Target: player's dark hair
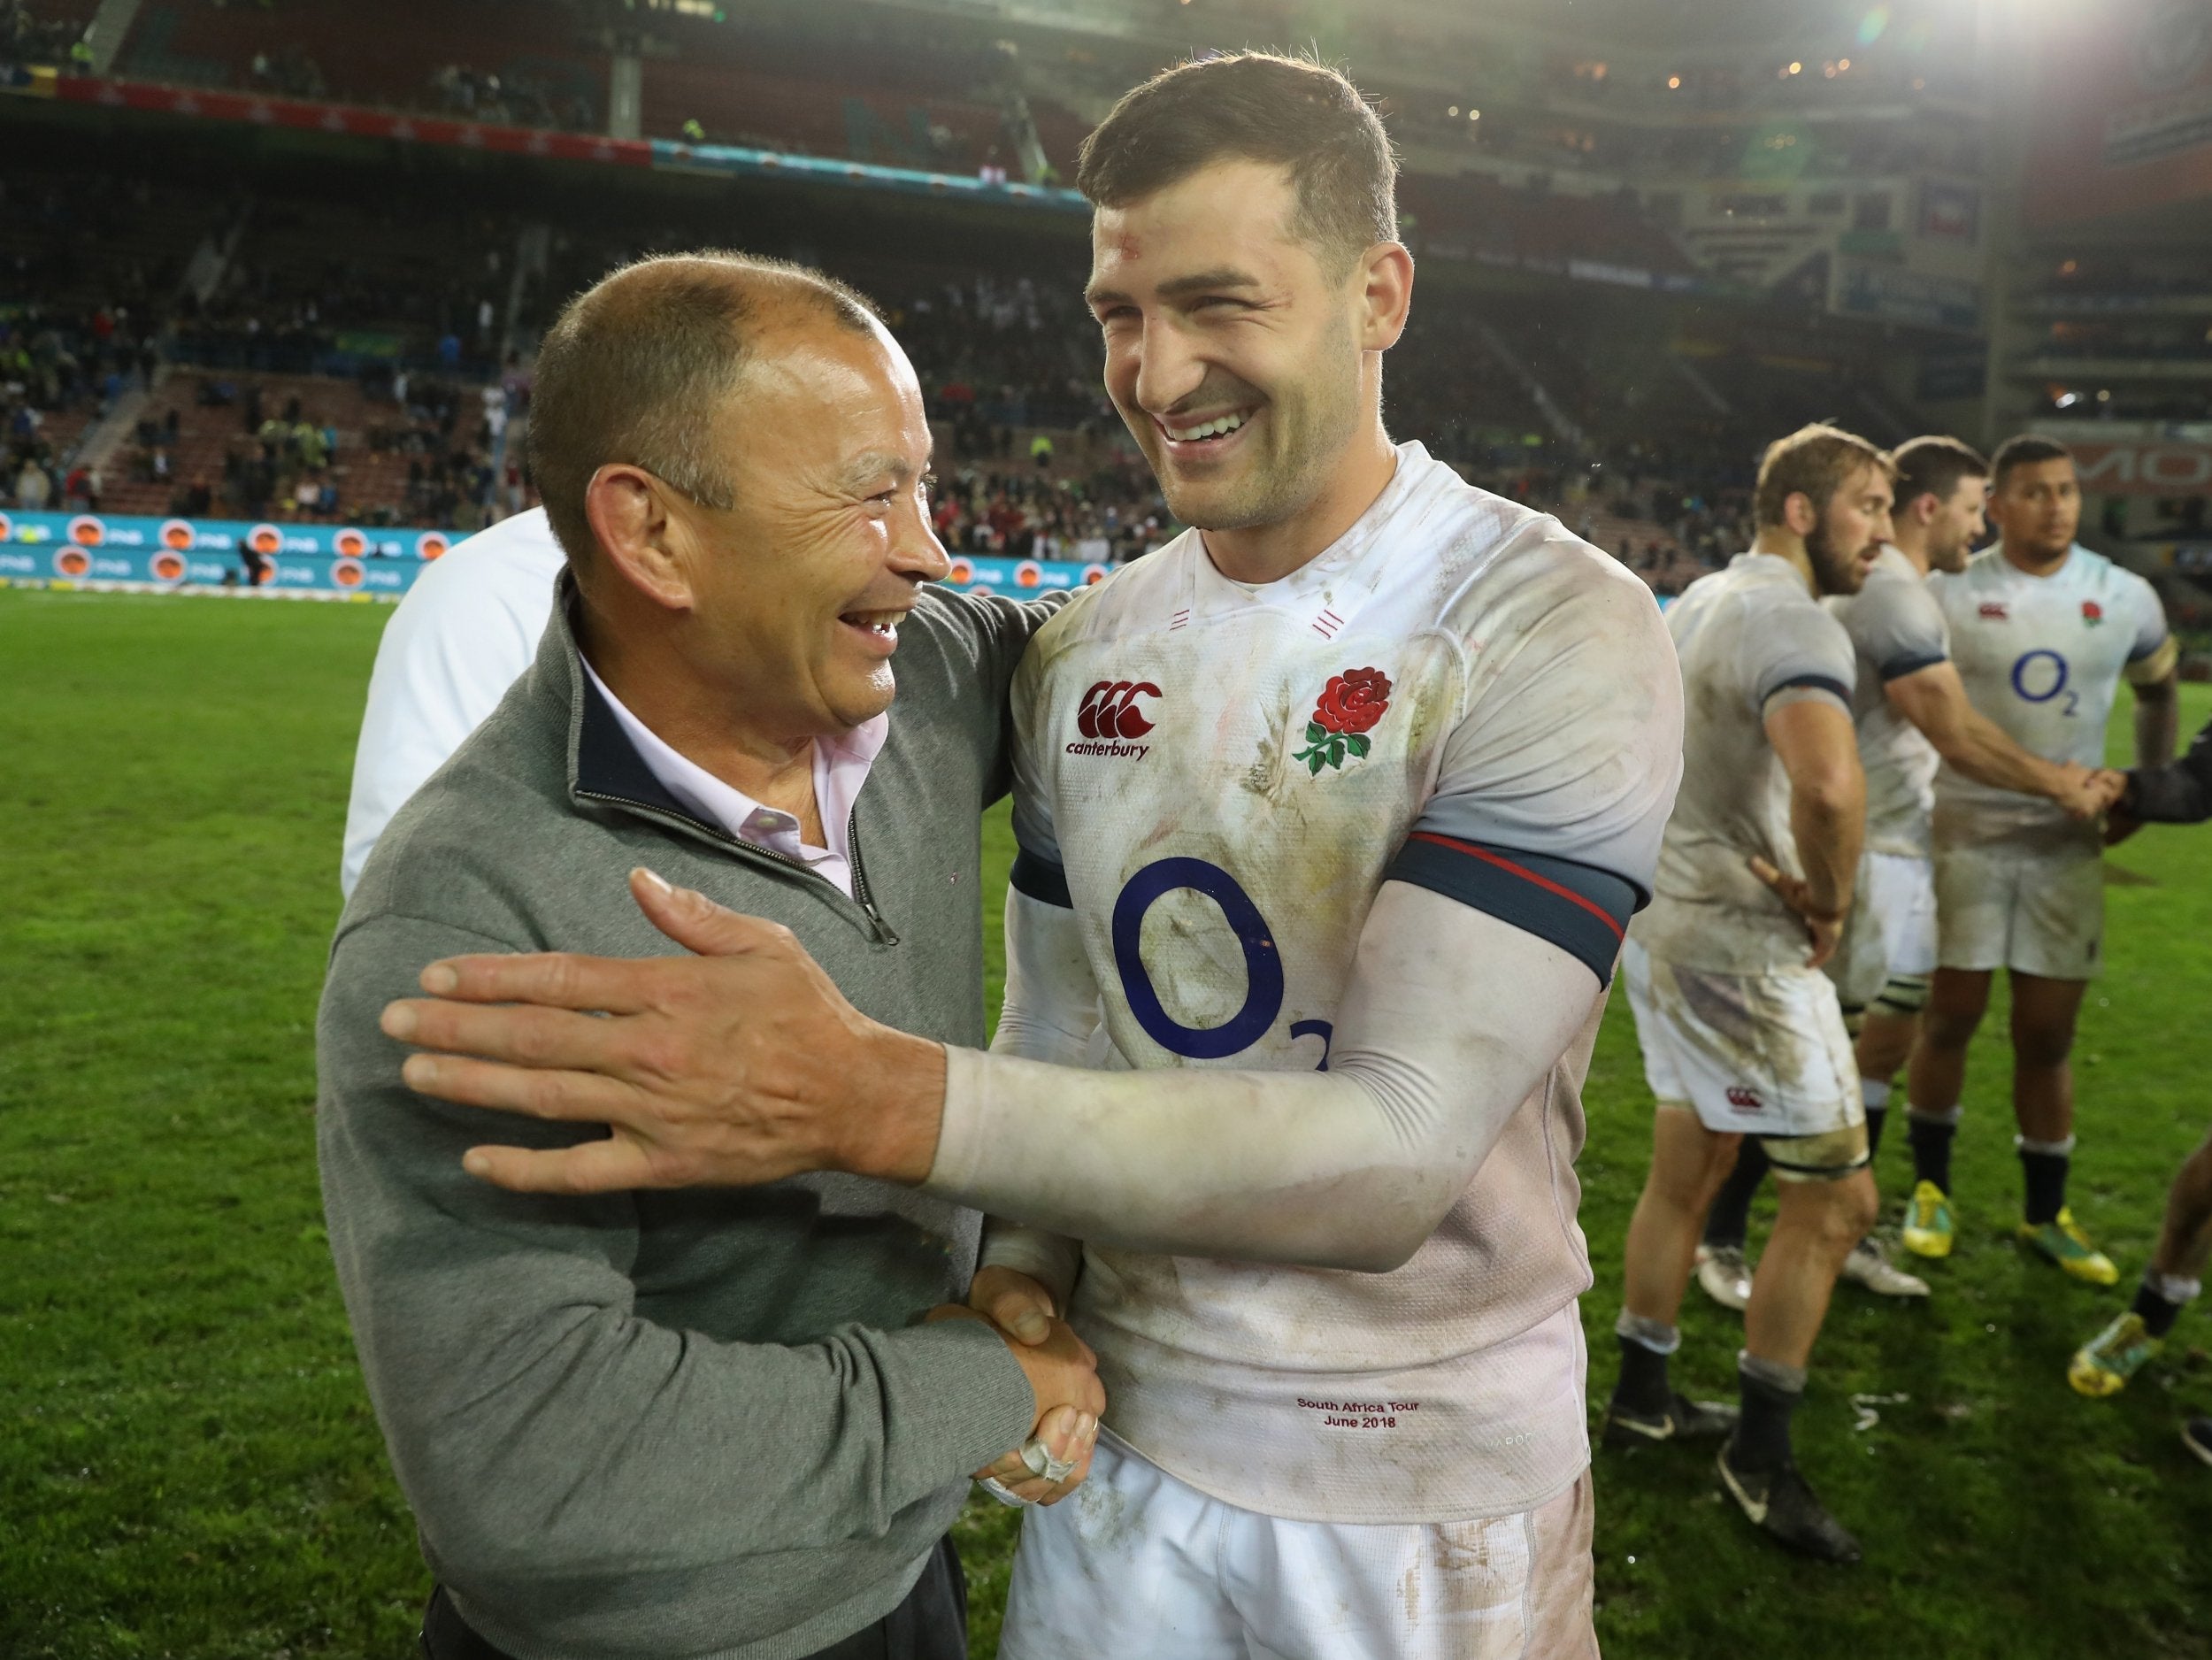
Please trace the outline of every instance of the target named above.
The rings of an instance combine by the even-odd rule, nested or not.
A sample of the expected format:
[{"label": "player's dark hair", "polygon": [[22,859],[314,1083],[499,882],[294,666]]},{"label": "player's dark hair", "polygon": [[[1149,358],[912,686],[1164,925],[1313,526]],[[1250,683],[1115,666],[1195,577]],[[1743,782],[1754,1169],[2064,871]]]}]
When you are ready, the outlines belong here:
[{"label": "player's dark hair", "polygon": [[2009,472],[2017,466],[2070,457],[2070,451],[2062,443],[2038,434],[2022,434],[2005,441],[1996,450],[1991,459],[1992,493],[2001,489]]},{"label": "player's dark hair", "polygon": [[1894,476],[1889,457],[1871,442],[1829,424],[1812,423],[1770,444],[1763,455],[1754,489],[1754,521],[1761,529],[1785,526],[1786,501],[1791,495],[1803,493],[1810,500],[1816,514],[1824,513],[1838,490],[1859,472],[1870,465],[1887,476]]},{"label": "player's dark hair", "polygon": [[554,532],[572,565],[581,565],[596,549],[585,510],[586,489],[598,468],[618,461],[641,467],[699,504],[725,510],[735,504],[731,482],[716,452],[717,415],[742,377],[763,315],[780,304],[817,307],[849,329],[871,328],[875,310],[863,296],[820,273],[787,262],[718,250],[646,258],[618,269],[569,304],[541,342],[534,370],[527,442],[530,465]]},{"label": "player's dark hair", "polygon": [[1292,228],[1335,274],[1345,274],[1369,247],[1398,236],[1394,188],[1398,165],[1382,122],[1344,74],[1316,62],[1263,52],[1240,52],[1190,62],[1164,70],[1125,94],[1080,147],[1077,186],[1095,206],[1118,207],[1135,202],[1223,159],[1241,158],[1287,166],[1298,200]]},{"label": "player's dark hair", "polygon": [[1896,473],[1895,500],[1900,511],[1922,496],[1932,495],[1940,503],[1947,502],[1963,479],[1988,477],[1991,465],[1979,453],[1961,441],[1947,435],[1928,435],[1909,441],[1893,451],[1890,457]]}]

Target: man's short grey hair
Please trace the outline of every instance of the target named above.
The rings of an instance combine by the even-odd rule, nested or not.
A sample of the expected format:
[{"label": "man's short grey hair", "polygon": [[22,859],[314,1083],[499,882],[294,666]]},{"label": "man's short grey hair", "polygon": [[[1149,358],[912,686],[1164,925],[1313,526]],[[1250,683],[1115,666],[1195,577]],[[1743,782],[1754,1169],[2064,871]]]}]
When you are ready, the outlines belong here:
[{"label": "man's short grey hair", "polygon": [[650,257],[618,269],[569,304],[542,340],[536,363],[528,427],[529,462],[555,534],[573,565],[590,558],[596,546],[585,510],[586,490],[597,469],[616,462],[639,466],[702,506],[726,510],[736,504],[733,487],[717,447],[717,415],[740,385],[765,316],[784,306],[812,307],[857,333],[879,327],[877,311],[864,296],[832,277],[794,263],[724,250]]}]

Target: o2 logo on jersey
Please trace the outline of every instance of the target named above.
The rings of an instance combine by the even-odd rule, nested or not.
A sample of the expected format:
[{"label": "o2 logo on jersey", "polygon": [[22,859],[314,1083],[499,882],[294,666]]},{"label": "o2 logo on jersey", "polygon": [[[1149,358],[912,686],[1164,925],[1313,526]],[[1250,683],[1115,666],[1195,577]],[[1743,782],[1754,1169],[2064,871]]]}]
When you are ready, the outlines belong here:
[{"label": "o2 logo on jersey", "polygon": [[2070,669],[2065,658],[2055,650],[2037,648],[2024,654],[2013,665],[2009,680],[2016,694],[2024,701],[2040,705],[2063,696],[2066,701],[2061,713],[2069,718],[2074,716],[2078,706],[2079,692],[2069,690]]},{"label": "o2 logo on jersey", "polygon": [[1138,707],[1138,698],[1163,696],[1160,688],[1150,682],[1099,681],[1086,690],[1077,714],[1077,726],[1085,737],[1092,739],[1136,739],[1151,733],[1155,725]]},{"label": "o2 logo on jersey", "polygon": [[[1141,1030],[1164,1050],[1188,1059],[1222,1059],[1252,1047],[1271,1030],[1286,998],[1286,981],[1280,955],[1270,926],[1252,900],[1228,872],[1205,860],[1179,857],[1157,860],[1134,872],[1116,901],[1111,918],[1110,942],[1127,1006]],[[1187,1027],[1166,1013],[1141,957],[1141,939],[1145,916],[1162,897],[1185,888],[1198,892],[1217,903],[1243,950],[1248,983],[1244,1003],[1226,1022],[1213,1027]],[[1328,1021],[1304,1020],[1289,1028],[1292,1038],[1317,1036],[1323,1044],[1318,1071],[1326,1071],[1333,1028]]]}]

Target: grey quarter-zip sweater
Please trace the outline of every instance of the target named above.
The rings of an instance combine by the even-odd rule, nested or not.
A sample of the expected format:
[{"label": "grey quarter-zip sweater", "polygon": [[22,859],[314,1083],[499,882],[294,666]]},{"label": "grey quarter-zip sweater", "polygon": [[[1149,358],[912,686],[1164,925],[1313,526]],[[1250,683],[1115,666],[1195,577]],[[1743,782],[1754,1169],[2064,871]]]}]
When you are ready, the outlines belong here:
[{"label": "grey quarter-zip sweater", "polygon": [[445,1104],[408,1090],[377,1017],[434,959],[472,952],[564,950],[627,957],[675,953],[628,896],[626,872],[642,864],[733,909],[787,924],[862,1012],[909,1032],[965,1047],[984,1043],[979,812],[1008,783],[1007,683],[1045,608],[927,589],[902,627],[888,737],[859,794],[850,827],[855,894],[694,818],[656,781],[581,671],[566,576],[535,663],[485,723],[392,820],[340,919],[319,1016],[319,1150],[330,1241],[373,1402],[428,1562],[472,1627],[518,1660],[781,1660],[810,1654],[880,1618],[902,1600],[964,1498],[967,1474],[1022,1442],[1034,1413],[1028,1381],[998,1336],[976,1322],[918,1323],[926,1309],[964,1297],[979,1241],[978,1215],[891,1184],[828,1173],[751,1188],[568,1197],[509,1194],[465,1175],[460,1157],[477,1142],[561,1146],[604,1132]]}]

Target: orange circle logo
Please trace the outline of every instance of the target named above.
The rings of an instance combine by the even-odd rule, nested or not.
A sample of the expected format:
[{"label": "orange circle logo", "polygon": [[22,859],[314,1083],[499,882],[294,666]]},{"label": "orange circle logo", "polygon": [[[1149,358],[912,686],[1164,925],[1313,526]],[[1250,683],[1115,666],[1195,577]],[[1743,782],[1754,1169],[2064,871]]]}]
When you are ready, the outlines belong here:
[{"label": "orange circle logo", "polygon": [[247,547],[256,553],[266,556],[273,556],[281,552],[283,537],[280,528],[266,523],[254,526],[248,532],[245,540]]},{"label": "orange circle logo", "polygon": [[344,557],[357,558],[366,554],[368,548],[367,538],[358,529],[346,528],[336,532],[333,539],[333,547],[336,553]]},{"label": "orange circle logo", "polygon": [[1042,580],[1043,573],[1041,566],[1033,561],[1025,561],[1017,565],[1014,574],[1014,580],[1017,586],[1024,588],[1033,588],[1039,586]]},{"label": "orange circle logo", "polygon": [[82,577],[91,570],[90,556],[80,547],[71,546],[58,550],[54,557],[54,567],[58,574],[70,578]]},{"label": "orange circle logo", "polygon": [[357,559],[342,558],[334,563],[330,576],[336,586],[348,588],[358,587],[364,580],[365,573],[362,565]]},{"label": "orange circle logo", "polygon": [[1091,564],[1085,567],[1082,573],[1082,581],[1085,586],[1094,585],[1105,580],[1110,573],[1109,566],[1098,564]]},{"label": "orange circle logo", "polygon": [[4,513],[0,513],[0,543],[11,540],[13,528],[12,519]]},{"label": "orange circle logo", "polygon": [[951,562],[947,580],[956,585],[967,585],[974,580],[974,570],[972,565],[965,559],[956,559]]},{"label": "orange circle logo", "polygon": [[972,596],[979,597],[988,597],[995,596],[995,589],[987,584],[978,584],[967,589]]},{"label": "orange circle logo", "polygon": [[172,519],[164,521],[158,530],[158,541],[166,548],[180,552],[191,550],[196,539],[195,529],[188,520]]},{"label": "orange circle logo", "polygon": [[426,532],[417,539],[416,551],[419,557],[426,561],[435,560],[449,551],[450,544],[448,537],[442,532]]},{"label": "orange circle logo", "polygon": [[81,515],[71,519],[67,526],[65,534],[70,541],[84,547],[96,547],[104,541],[104,524],[99,518],[90,515]]},{"label": "orange circle logo", "polygon": [[151,570],[157,579],[167,581],[180,581],[187,574],[187,563],[180,553],[165,549],[155,555],[151,562]]}]

